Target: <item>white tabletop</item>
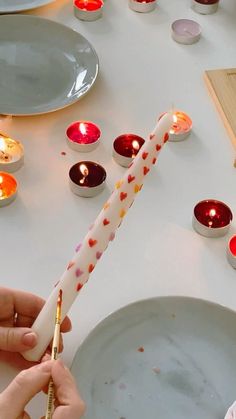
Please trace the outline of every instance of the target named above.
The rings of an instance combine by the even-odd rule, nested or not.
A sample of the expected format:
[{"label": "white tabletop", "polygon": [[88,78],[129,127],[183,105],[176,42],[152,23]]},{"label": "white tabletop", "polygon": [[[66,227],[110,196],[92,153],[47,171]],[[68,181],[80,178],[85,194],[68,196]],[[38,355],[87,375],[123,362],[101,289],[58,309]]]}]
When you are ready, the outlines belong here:
[{"label": "white tabletop", "polygon": [[[100,61],[100,74],[92,90],[80,101],[65,109],[45,115],[29,117],[14,117],[8,128],[8,134],[23,143],[25,150],[25,166],[15,174],[20,186],[18,197],[11,205],[0,209],[1,253],[1,284],[39,294],[46,299],[74,251],[75,246],[84,236],[111,192],[114,184],[124,173],[125,169],[117,165],[112,158],[112,143],[119,134],[130,132],[146,137],[154,126],[157,117],[172,106],[187,113],[193,119],[193,132],[187,140],[179,143],[168,143],[160,155],[158,163],[147,178],[143,189],[118,232],[115,241],[111,244],[72,308],[70,314],[74,329],[65,339],[64,359],[69,365],[80,343],[97,323],[113,311],[133,301],[159,295],[183,295],[204,298],[236,309],[236,284],[235,271],[228,263],[225,255],[228,239],[236,230],[234,220],[227,236],[217,239],[207,239],[193,231],[191,223],[194,204],[203,199],[212,198],[224,201],[236,212],[235,185],[236,170],[233,166],[235,151],[204,83],[203,72],[208,69],[235,67],[236,5],[233,0],[222,0],[218,11],[213,15],[204,16],[196,13],[190,8],[190,0],[159,0],[156,10],[148,14],[135,13],[129,9],[127,0],[106,0],[102,18],[94,22],[82,22],[73,16],[73,1],[58,0],[50,5],[33,10],[27,13],[59,21],[79,32],[90,41],[96,50]],[[101,163],[107,171],[107,187],[103,193],[92,199],[81,198],[72,194],[68,184],[68,170],[76,161],[88,159]],[[71,122],[79,119],[90,120],[98,124],[102,131],[102,144],[90,154],[78,153],[69,149],[65,139],[65,129]],[[199,42],[189,47],[172,41],[170,27],[172,22],[180,18],[191,18],[202,25],[202,36]],[[30,411],[34,418],[45,412],[39,396],[31,405]],[[3,386],[15,373],[3,366]]]}]

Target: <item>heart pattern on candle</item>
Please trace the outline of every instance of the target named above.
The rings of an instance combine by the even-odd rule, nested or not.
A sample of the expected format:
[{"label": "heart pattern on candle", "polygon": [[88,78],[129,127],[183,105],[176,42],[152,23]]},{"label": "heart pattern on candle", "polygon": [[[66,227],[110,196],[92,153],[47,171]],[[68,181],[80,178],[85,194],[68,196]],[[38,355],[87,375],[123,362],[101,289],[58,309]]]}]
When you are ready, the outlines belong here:
[{"label": "heart pattern on candle", "polygon": [[96,258],[98,261],[101,257],[103,253],[99,251],[97,251],[96,254]]},{"label": "heart pattern on candle", "polygon": [[166,132],[164,136],[164,143],[166,143],[169,139],[169,134]]},{"label": "heart pattern on candle", "polygon": [[94,269],[95,266],[92,264],[90,264],[88,268],[88,272],[91,273]]},{"label": "heart pattern on candle", "polygon": [[134,189],[135,194],[139,192],[141,190],[141,186],[137,184],[135,184]]},{"label": "heart pattern on candle", "polygon": [[97,240],[90,238],[88,241],[89,246],[92,247],[96,245],[97,244]]},{"label": "heart pattern on candle", "polygon": [[157,160],[157,158],[155,156],[152,161],[152,163],[154,166]]},{"label": "heart pattern on candle", "polygon": [[127,197],[127,193],[123,192],[121,192],[120,195],[120,200],[122,201],[126,199]]},{"label": "heart pattern on candle", "polygon": [[82,289],[83,285],[84,284],[78,283],[76,288],[78,292]]},{"label": "heart pattern on candle", "polygon": [[108,202],[106,202],[103,207],[104,210],[108,209],[110,207],[110,203]]},{"label": "heart pattern on candle", "polygon": [[150,134],[149,139],[151,140],[156,136],[154,134]]},{"label": "heart pattern on candle", "polygon": [[124,181],[122,180],[117,182],[116,181],[115,188],[118,189],[123,185]]},{"label": "heart pattern on candle", "polygon": [[156,150],[159,151],[161,150],[161,145],[159,144],[156,145]]},{"label": "heart pattern on candle", "polygon": [[110,224],[110,221],[106,218],[104,219],[103,220],[103,225],[106,226]]},{"label": "heart pattern on candle", "polygon": [[113,241],[115,237],[115,233],[113,232],[112,232],[109,237],[109,241]]},{"label": "heart pattern on candle", "polygon": [[143,167],[143,172],[144,176],[146,176],[150,169],[146,166]]},{"label": "heart pattern on candle", "polygon": [[67,267],[67,271],[68,270],[74,266],[75,264],[75,262],[74,261],[70,261]]},{"label": "heart pattern on candle", "polygon": [[119,214],[120,216],[120,218],[122,218],[126,215],[126,211],[123,209],[121,209]]},{"label": "heart pattern on candle", "polygon": [[130,173],[128,176],[128,183],[130,183],[134,181],[135,180],[135,176],[132,176]]},{"label": "heart pattern on candle", "polygon": [[148,156],[148,152],[143,152],[142,155],[142,159],[145,160],[146,160],[147,156]]},{"label": "heart pattern on candle", "polygon": [[79,268],[77,269],[76,270],[75,274],[78,279],[81,275],[83,275],[84,272]]},{"label": "heart pattern on candle", "polygon": [[79,252],[80,248],[81,250],[82,244],[81,242],[78,246],[77,244],[76,251],[77,252]]}]

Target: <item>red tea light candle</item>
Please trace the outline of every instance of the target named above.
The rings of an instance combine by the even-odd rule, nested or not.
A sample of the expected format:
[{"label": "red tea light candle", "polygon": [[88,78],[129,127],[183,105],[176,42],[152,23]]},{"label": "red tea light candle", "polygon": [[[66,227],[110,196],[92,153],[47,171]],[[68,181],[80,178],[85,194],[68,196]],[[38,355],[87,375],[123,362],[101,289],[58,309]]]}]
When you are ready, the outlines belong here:
[{"label": "red tea light candle", "polygon": [[102,9],[105,3],[101,0],[74,0],[74,12],[75,16],[81,20],[89,21],[93,21],[96,20],[102,16]]},{"label": "red tea light candle", "polygon": [[227,258],[229,262],[234,269],[236,269],[236,235],[234,235],[234,236],[230,238],[227,249]]},{"label": "red tea light candle", "polygon": [[230,209],[227,205],[220,201],[210,199],[208,200],[204,200],[200,202],[196,205],[194,209],[193,220],[193,227],[196,232],[204,236],[212,238],[224,236],[228,231],[233,217],[232,213]]},{"label": "red tea light candle", "polygon": [[94,150],[98,145],[100,141],[101,132],[98,126],[91,122],[85,121],[76,121],[70,125],[67,129],[66,134],[67,136],[67,140],[69,147],[76,151],[83,152],[88,152]]},{"label": "red tea light candle", "polygon": [[94,162],[90,161],[81,161],[72,166],[69,172],[70,185],[72,192],[79,196],[86,197],[91,197],[95,196],[101,192],[105,188],[106,173],[105,169],[100,165]]},{"label": "red tea light candle", "polygon": [[113,156],[116,162],[120,165],[124,167],[128,167],[136,156],[143,145],[145,141],[143,138],[133,134],[123,134],[116,138],[113,144]]},{"label": "red tea light candle", "polygon": [[169,141],[175,142],[184,140],[188,137],[192,129],[192,121],[190,117],[188,115],[181,111],[175,111],[173,117],[173,124],[169,132]]},{"label": "red tea light candle", "polygon": [[129,0],[129,5],[130,9],[137,12],[144,13],[150,12],[154,10],[156,6],[156,0]]},{"label": "red tea light candle", "polygon": [[16,198],[17,190],[17,182],[15,178],[11,175],[8,173],[4,172],[0,172],[0,207],[2,207],[9,204]]},{"label": "red tea light candle", "polygon": [[21,143],[8,137],[3,134],[0,134],[0,170],[7,172],[13,172],[21,168],[24,162],[24,151],[23,147]]},{"label": "red tea light candle", "polygon": [[211,14],[216,12],[218,8],[219,2],[219,0],[193,0],[193,10],[194,10],[200,14]]}]

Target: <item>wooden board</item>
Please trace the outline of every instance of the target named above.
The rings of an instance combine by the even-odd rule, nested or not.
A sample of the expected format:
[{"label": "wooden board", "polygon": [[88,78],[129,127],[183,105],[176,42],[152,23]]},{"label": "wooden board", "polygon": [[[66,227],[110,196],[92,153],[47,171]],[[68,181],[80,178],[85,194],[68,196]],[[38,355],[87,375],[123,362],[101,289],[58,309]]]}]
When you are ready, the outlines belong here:
[{"label": "wooden board", "polygon": [[231,68],[229,69],[222,69],[205,71],[205,79],[209,90],[212,97],[223,120],[225,126],[235,146],[236,146],[236,68]]}]

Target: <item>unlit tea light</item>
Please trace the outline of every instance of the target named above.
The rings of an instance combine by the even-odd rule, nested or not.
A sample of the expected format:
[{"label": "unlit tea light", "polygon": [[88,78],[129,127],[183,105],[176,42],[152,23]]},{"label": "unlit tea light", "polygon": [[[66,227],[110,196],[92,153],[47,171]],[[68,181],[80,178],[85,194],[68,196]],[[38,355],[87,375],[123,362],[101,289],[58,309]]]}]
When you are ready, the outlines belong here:
[{"label": "unlit tea light", "polygon": [[85,197],[91,197],[95,196],[101,192],[105,188],[106,173],[105,169],[100,165],[94,162],[88,161],[81,161],[72,166],[69,172],[70,187],[73,193],[80,196]]},{"label": "unlit tea light", "polygon": [[96,20],[102,16],[102,11],[104,4],[105,3],[101,0],[74,0],[74,12],[75,16],[81,20],[90,21],[92,21]]},{"label": "unlit tea light", "polygon": [[113,144],[113,156],[116,162],[120,165],[124,167],[129,167],[129,166],[138,153],[140,149],[143,145],[145,141],[143,138],[137,135],[133,134],[123,134],[116,138]]},{"label": "unlit tea light", "polygon": [[9,204],[16,198],[17,190],[17,182],[15,178],[13,176],[8,173],[4,172],[0,172],[0,208]]},{"label": "unlit tea light", "polygon": [[227,249],[227,257],[229,262],[234,269],[236,269],[236,235],[234,235],[234,236],[230,238]]},{"label": "unlit tea light", "polygon": [[19,169],[23,166],[24,160],[24,150],[22,144],[19,142],[10,138],[3,134],[0,134],[0,170],[7,172],[13,172]]},{"label": "unlit tea light", "polygon": [[98,145],[100,141],[101,132],[98,126],[91,122],[87,121],[76,121],[70,125],[67,129],[66,133],[68,142],[68,144],[73,150],[81,152],[88,152],[94,150]]},{"label": "unlit tea light", "polygon": [[197,42],[200,38],[201,34],[201,26],[196,22],[192,20],[186,19],[180,19],[175,21],[174,21],[171,27],[172,29],[172,37],[176,42],[187,45],[193,44]]},{"label": "unlit tea light", "polygon": [[129,5],[130,9],[137,12],[144,13],[150,12],[154,10],[156,6],[156,0],[129,0]]},{"label": "unlit tea light", "polygon": [[193,0],[193,9],[200,14],[211,14],[216,12],[218,8],[219,2],[219,0]]},{"label": "unlit tea light", "polygon": [[196,232],[204,236],[212,238],[224,236],[228,231],[233,217],[232,213],[230,209],[227,205],[220,201],[211,199],[200,201],[194,208],[193,221],[193,227]]}]

